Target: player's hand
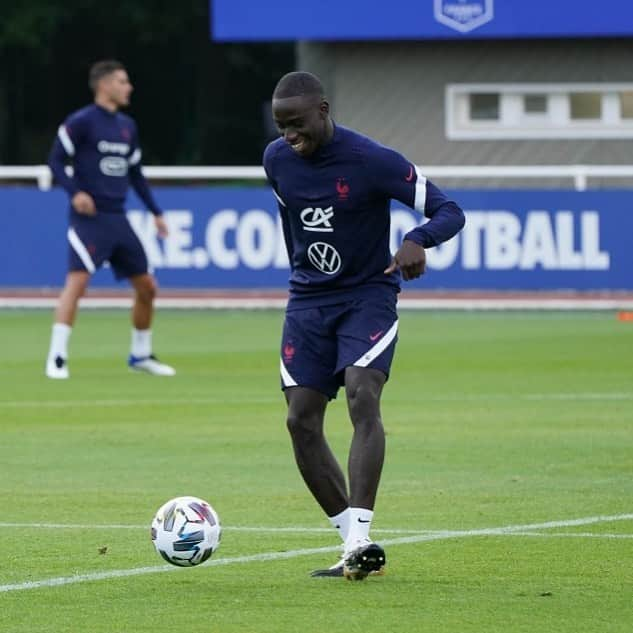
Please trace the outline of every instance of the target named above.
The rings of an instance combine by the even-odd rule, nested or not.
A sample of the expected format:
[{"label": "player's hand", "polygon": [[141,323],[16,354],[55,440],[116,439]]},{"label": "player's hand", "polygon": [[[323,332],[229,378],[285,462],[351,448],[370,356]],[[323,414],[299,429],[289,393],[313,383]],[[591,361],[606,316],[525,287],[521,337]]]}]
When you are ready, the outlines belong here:
[{"label": "player's hand", "polygon": [[72,197],[71,202],[74,209],[80,214],[91,216],[96,215],[96,206],[92,197],[87,193],[83,191],[79,191]]},{"label": "player's hand", "polygon": [[404,240],[402,245],[393,258],[391,263],[384,273],[388,274],[401,270],[402,278],[406,281],[418,278],[425,272],[426,262],[425,248],[410,240]]},{"label": "player's hand", "polygon": [[162,215],[155,215],[154,220],[158,236],[161,238],[164,238],[168,236],[169,232],[167,224]]}]

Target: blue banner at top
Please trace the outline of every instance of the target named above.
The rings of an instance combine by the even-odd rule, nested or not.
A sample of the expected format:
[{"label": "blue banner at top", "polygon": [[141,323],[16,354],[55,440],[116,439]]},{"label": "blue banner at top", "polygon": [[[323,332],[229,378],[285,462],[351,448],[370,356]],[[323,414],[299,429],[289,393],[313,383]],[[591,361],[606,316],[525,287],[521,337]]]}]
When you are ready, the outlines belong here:
[{"label": "blue banner at top", "polygon": [[263,2],[248,0],[210,0],[211,38],[217,41],[338,40],[448,39],[463,38],[472,39],[588,37],[624,37],[633,35],[633,2],[629,0],[421,0],[305,0],[267,0]]}]

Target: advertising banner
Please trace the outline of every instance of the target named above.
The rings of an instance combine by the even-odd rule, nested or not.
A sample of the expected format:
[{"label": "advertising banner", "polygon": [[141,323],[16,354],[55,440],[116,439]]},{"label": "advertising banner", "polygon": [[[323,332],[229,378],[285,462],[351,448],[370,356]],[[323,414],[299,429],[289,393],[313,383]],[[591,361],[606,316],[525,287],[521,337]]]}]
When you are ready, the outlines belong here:
[{"label": "advertising banner", "polygon": [[[407,286],[416,289],[497,290],[633,290],[633,191],[606,190],[581,192],[556,190],[453,190],[448,193],[464,209],[467,219],[464,230],[449,242],[427,251],[428,273]],[[165,242],[156,238],[152,215],[144,211],[139,200],[131,197],[129,219],[143,242],[159,283],[166,288],[197,289],[285,289],[290,272],[275,200],[267,186],[248,187],[154,187],[155,195],[164,209],[171,234]],[[1,187],[0,196],[3,229],[0,233],[0,287],[13,288],[61,287],[65,276],[68,248],[67,230],[68,198],[59,188],[45,193],[33,187]],[[419,214],[394,202],[392,209],[391,248],[394,253],[406,232],[424,220]],[[118,288],[111,271],[106,268],[97,272],[91,287]]]}]

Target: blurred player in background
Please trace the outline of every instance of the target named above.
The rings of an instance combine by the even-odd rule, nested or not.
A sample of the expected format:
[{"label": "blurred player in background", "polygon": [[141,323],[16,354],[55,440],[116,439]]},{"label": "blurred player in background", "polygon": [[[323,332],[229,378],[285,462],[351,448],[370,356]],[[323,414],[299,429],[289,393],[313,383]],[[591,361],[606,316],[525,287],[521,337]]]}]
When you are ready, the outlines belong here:
[{"label": "blurred player in background", "polygon": [[[397,337],[396,300],[401,277],[407,281],[418,277],[425,271],[425,250],[452,238],[464,225],[464,213],[399,153],[332,121],[320,79],[308,72],[291,72],[280,79],[273,93],[272,116],[282,137],[269,144],[264,153],[264,167],[278,204],[291,267],[290,290],[281,343],[281,380],[288,407],[288,426],[297,463],[306,484],[343,539],[343,557],[330,568],[313,571],[312,575],[364,579],[368,574],[381,572],[385,563],[385,551],[368,536],[384,459],[385,439],[380,410],[380,396],[390,370]],[[327,402],[335,397],[340,386],[344,386],[353,433],[348,462],[349,493],[342,470],[324,437],[324,418]],[[429,221],[406,234],[401,246],[392,258],[389,248],[391,198],[427,215]]]},{"label": "blurred player in background", "polygon": [[[46,374],[49,378],[64,379],[69,377],[68,362],[68,344],[80,297],[84,294],[93,273],[106,261],[110,263],[117,279],[128,278],[134,290],[131,349],[128,364],[130,368],[156,375],[171,376],[176,373],[173,368],[160,362],[153,354],[151,329],[156,283],[149,271],[148,261],[142,245],[126,217],[124,205],[130,183],[153,214],[158,235],[165,238],[168,231],[161,210],[155,201],[141,170],[141,156],[136,125],[133,119],[118,110],[128,105],[133,88],[125,68],[119,61],[107,60],[93,64],[89,76],[89,84],[94,94],[94,103],[71,114],[60,127],[49,157],[49,164],[56,180],[67,192],[70,198],[70,215],[68,232],[69,262],[65,286],[59,298],[46,366]],[[73,163],[74,175],[70,178],[65,171],[66,161]]]}]

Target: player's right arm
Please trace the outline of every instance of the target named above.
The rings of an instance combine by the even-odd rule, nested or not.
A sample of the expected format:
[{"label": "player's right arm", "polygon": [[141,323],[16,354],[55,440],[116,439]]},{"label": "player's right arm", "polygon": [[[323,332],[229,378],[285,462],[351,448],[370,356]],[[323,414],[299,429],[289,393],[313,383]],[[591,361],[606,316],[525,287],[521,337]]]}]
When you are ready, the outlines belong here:
[{"label": "player's right arm", "polygon": [[289,225],[287,208],[278,191],[278,186],[275,178],[274,161],[274,157],[277,145],[274,141],[268,145],[264,152],[263,161],[263,165],[266,175],[269,184],[277,201],[278,210],[282,223],[282,228],[290,267],[292,268],[293,264],[293,255],[294,251],[292,238]]},{"label": "player's right arm", "polygon": [[53,174],[55,182],[64,188],[70,197],[73,208],[79,213],[87,215],[94,215],[96,211],[94,200],[90,194],[80,189],[74,179],[68,176],[65,170],[66,162],[74,160],[77,144],[81,142],[84,132],[84,124],[81,118],[71,116],[58,128],[58,132],[49,155],[48,164]]}]

